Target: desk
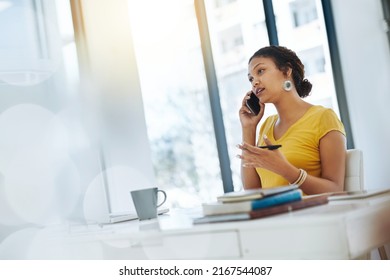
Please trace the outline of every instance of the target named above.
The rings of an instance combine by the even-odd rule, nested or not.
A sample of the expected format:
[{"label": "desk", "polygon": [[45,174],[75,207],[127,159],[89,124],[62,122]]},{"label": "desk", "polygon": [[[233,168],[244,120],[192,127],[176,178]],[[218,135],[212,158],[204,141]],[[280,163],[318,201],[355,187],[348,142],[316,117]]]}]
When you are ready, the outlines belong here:
[{"label": "desk", "polygon": [[62,230],[57,231],[57,238],[52,238],[53,242],[61,235],[60,242],[65,242],[67,250],[73,251],[74,255],[64,257],[79,259],[186,259],[342,259],[354,259],[369,252],[373,249],[390,242],[390,193],[362,199],[338,201],[331,201],[329,204],[256,220],[213,224],[193,225],[191,218],[199,216],[199,210],[174,210],[168,215],[161,216],[157,219],[148,221],[134,221],[102,226],[95,225],[73,226],[68,226],[66,232]]}]

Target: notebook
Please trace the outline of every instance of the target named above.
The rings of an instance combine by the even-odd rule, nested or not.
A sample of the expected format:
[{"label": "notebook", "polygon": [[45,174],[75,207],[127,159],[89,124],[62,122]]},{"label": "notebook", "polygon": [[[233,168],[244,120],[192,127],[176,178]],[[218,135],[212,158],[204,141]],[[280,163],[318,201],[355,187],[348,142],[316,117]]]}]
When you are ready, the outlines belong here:
[{"label": "notebook", "polygon": [[332,201],[337,200],[356,199],[360,199],[369,197],[382,194],[388,192],[390,192],[389,188],[385,189],[376,189],[357,191],[348,191],[336,193],[334,193],[329,196],[329,200]]},{"label": "notebook", "polygon": [[[122,213],[110,214],[109,217],[109,223],[115,223],[133,220],[139,219],[136,213],[126,212],[127,213]],[[169,212],[169,208],[160,208],[162,209],[157,209],[157,214],[160,215]]]},{"label": "notebook", "polygon": [[226,193],[217,197],[217,201],[224,203],[237,202],[246,201],[250,201],[255,199],[259,199],[268,196],[270,196],[289,191],[299,188],[298,187],[297,185],[286,185],[288,186],[283,186],[270,188],[266,189],[252,189],[233,192]]}]

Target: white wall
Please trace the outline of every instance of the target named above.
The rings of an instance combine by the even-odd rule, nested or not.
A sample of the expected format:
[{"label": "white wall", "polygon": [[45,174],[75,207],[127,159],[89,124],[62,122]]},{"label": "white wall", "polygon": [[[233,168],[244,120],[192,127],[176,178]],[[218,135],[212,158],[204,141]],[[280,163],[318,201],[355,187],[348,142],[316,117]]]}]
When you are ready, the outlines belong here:
[{"label": "white wall", "polygon": [[365,184],[367,189],[390,187],[390,118],[389,114],[390,96],[390,49],[383,23],[383,14],[380,0],[346,0],[340,1],[332,0],[332,5],[341,60],[347,98],[355,146],[364,151]]}]

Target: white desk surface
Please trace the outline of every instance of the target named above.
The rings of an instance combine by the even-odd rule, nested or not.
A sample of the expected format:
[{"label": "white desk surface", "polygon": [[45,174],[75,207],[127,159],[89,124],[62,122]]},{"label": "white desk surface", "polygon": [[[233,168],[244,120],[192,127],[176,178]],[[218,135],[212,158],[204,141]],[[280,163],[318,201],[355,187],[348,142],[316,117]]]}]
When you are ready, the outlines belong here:
[{"label": "white desk surface", "polygon": [[97,225],[86,225],[68,226],[65,232],[61,229],[61,240],[80,251],[80,244],[89,248],[80,255],[69,256],[66,258],[91,258],[87,251],[100,252],[93,258],[114,259],[302,259],[355,259],[382,245],[390,242],[390,193],[363,199],[332,201],[328,204],[270,217],[248,221],[196,225],[192,225],[192,218],[201,216],[201,209],[176,209],[153,220],[143,221],[133,221],[101,226]]}]

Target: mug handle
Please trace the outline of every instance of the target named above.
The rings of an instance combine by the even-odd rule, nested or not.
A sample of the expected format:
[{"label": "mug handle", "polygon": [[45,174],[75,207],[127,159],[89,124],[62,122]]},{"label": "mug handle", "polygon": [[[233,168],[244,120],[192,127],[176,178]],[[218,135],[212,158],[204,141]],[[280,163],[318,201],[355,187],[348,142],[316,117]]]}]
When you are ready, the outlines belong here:
[{"label": "mug handle", "polygon": [[164,197],[163,201],[159,204],[158,203],[157,208],[164,204],[167,198],[166,192],[162,190],[157,190],[157,194],[159,192],[163,193]]}]

